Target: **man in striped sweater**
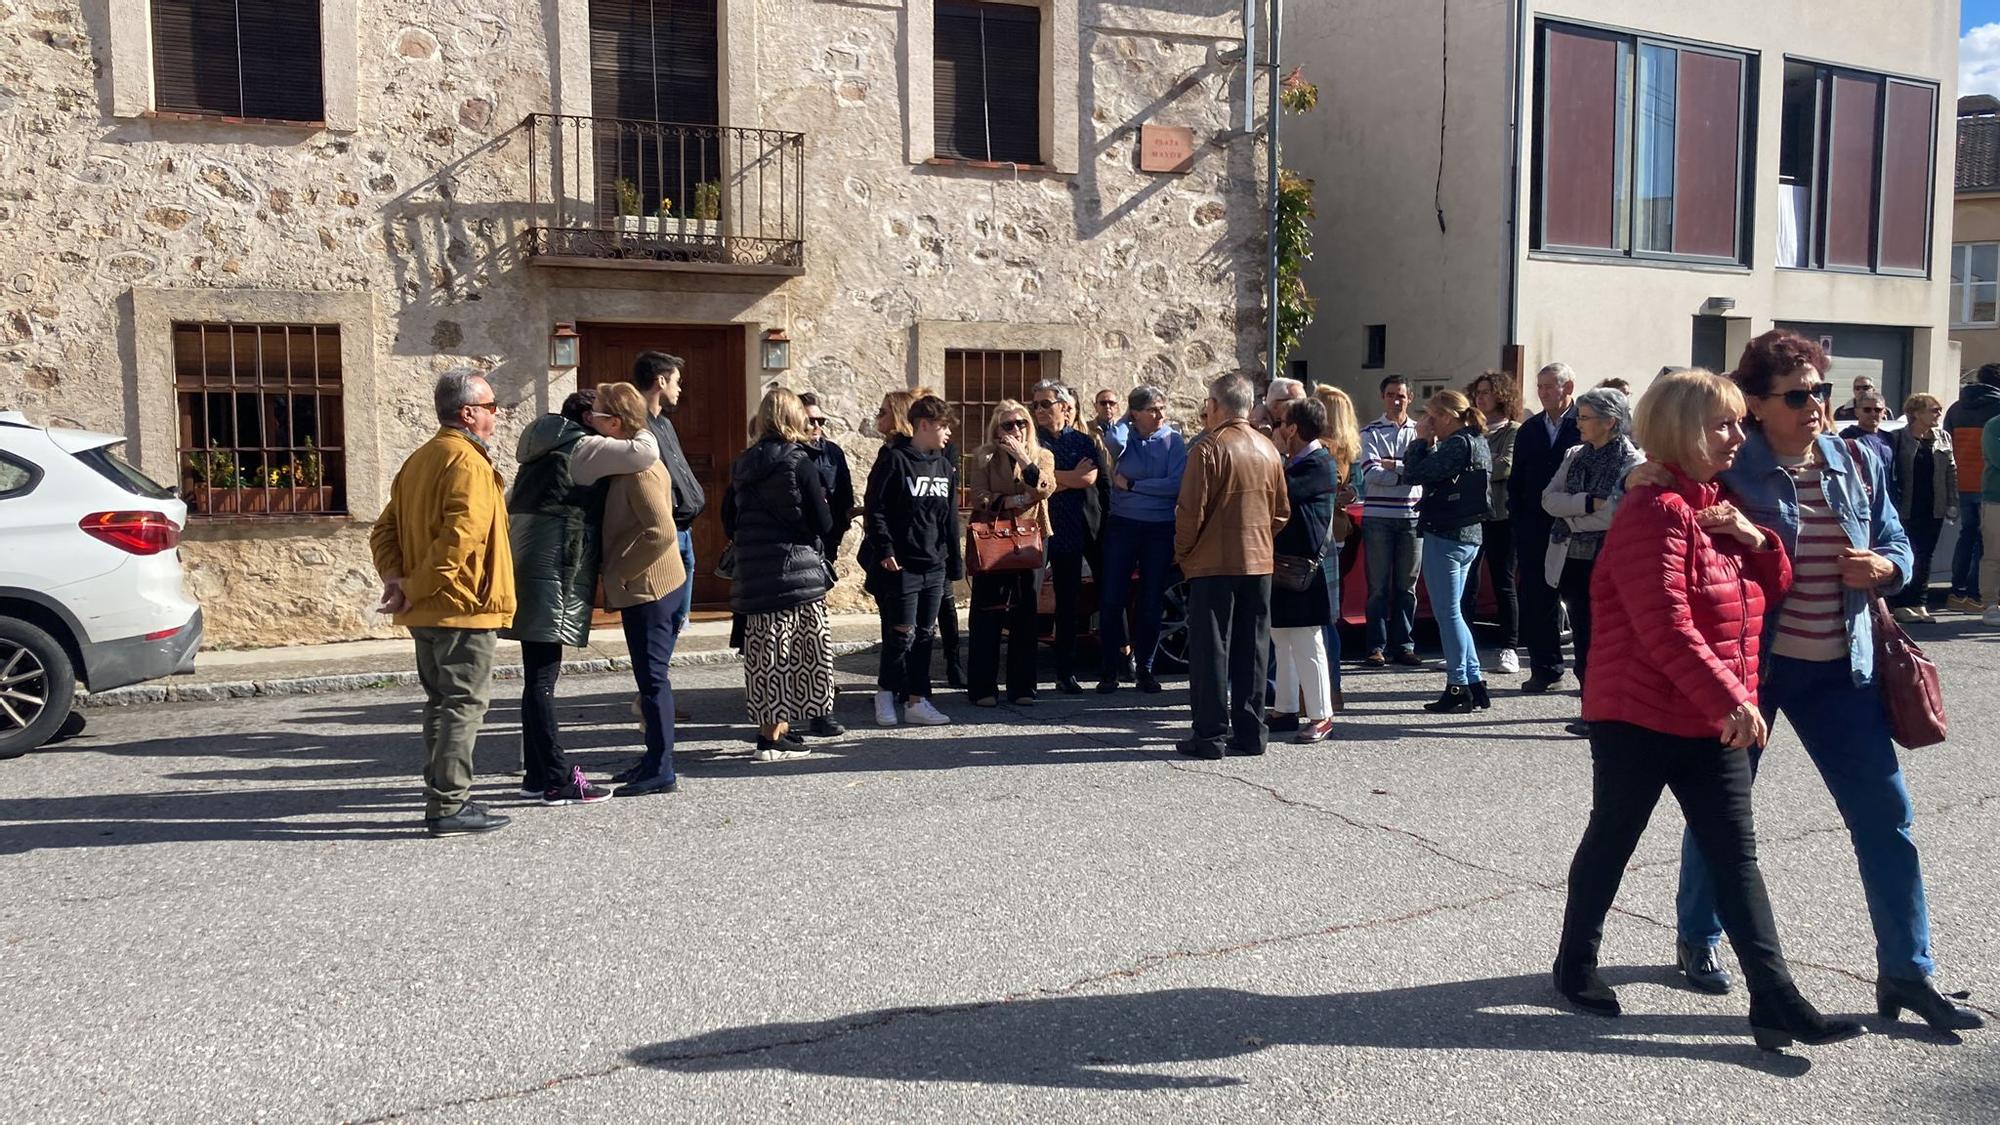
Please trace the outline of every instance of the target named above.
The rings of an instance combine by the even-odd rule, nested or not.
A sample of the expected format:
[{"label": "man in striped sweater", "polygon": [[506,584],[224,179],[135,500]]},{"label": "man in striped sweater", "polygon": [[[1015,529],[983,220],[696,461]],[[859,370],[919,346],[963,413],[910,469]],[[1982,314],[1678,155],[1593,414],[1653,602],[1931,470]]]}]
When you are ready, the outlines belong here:
[{"label": "man in striped sweater", "polygon": [[1379,385],[1385,413],[1362,429],[1363,546],[1368,588],[1365,665],[1380,668],[1392,659],[1400,665],[1421,665],[1414,652],[1413,632],[1420,553],[1416,512],[1422,493],[1421,485],[1401,484],[1400,467],[1417,427],[1409,415],[1411,393],[1403,376],[1387,376]]}]

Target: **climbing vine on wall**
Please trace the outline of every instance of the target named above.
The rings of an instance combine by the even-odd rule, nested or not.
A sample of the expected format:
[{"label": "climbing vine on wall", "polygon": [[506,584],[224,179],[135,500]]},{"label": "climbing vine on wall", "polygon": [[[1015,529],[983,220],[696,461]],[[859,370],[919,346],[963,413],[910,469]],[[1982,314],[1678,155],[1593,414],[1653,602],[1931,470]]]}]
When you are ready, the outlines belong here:
[{"label": "climbing vine on wall", "polygon": [[[1303,279],[1303,265],[1313,257],[1314,181],[1281,167],[1277,184],[1276,221],[1278,268],[1274,302],[1277,321],[1277,356],[1273,357],[1273,368],[1295,349],[1316,314],[1317,301],[1307,289]],[[1313,111],[1318,103],[1318,87],[1304,79],[1300,69],[1295,69],[1282,80],[1279,93],[1280,104],[1287,113],[1299,114]]]}]

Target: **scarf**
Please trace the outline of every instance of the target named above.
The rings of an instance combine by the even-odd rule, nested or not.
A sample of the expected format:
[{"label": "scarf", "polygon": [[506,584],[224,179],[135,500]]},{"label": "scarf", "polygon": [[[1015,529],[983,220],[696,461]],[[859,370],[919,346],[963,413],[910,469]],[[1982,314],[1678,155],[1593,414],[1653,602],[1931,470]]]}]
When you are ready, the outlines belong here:
[{"label": "scarf", "polygon": [[[1625,475],[1639,458],[1637,449],[1626,436],[1620,435],[1599,448],[1584,444],[1570,463],[1565,480],[1565,492],[1590,494],[1601,501],[1609,501],[1622,482]],[[1571,532],[1566,521],[1558,520],[1551,529],[1552,543],[1569,543],[1569,558],[1594,559],[1605,535],[1604,531]]]}]

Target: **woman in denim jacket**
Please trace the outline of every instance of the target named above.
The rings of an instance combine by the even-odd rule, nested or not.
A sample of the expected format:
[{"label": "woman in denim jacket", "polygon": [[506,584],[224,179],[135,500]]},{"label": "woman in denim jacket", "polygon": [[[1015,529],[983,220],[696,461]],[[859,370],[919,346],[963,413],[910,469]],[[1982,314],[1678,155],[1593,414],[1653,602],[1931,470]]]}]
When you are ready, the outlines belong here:
[{"label": "woman in denim jacket", "polygon": [[[1885,467],[1864,451],[1857,456],[1833,431],[1826,354],[1815,343],[1785,330],[1773,330],[1750,342],[1732,376],[1745,395],[1753,427],[1735,465],[1719,478],[1751,522],[1777,531],[1794,563],[1794,583],[1787,596],[1766,613],[1761,706],[1768,723],[1780,712],[1788,719],[1842,812],[1855,851],[1878,949],[1877,1007],[1886,1019],[1911,1010],[1940,1031],[1982,1027],[1982,1017],[1939,993],[1933,984],[1929,919],[1918,853],[1912,834],[1913,809],[1874,676],[1871,599],[1899,589],[1911,576],[1913,553],[1887,490]],[[1697,989],[1723,993],[1730,985],[1713,952],[1720,935],[1711,876],[1691,838],[1685,838],[1678,900],[1679,966]]]}]

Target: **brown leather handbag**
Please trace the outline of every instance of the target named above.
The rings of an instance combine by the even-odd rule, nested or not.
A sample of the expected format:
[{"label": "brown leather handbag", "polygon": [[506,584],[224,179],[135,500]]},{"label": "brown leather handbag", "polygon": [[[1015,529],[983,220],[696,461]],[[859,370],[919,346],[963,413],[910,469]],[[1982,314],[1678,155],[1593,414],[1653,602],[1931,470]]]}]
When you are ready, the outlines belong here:
[{"label": "brown leather handbag", "polygon": [[1044,533],[1038,521],[1030,516],[983,515],[975,517],[968,522],[965,556],[970,571],[975,574],[1031,571],[1041,568],[1046,558]]},{"label": "brown leather handbag", "polygon": [[1937,667],[1897,623],[1885,601],[1879,596],[1872,599],[1871,614],[1874,639],[1874,673],[1889,720],[1894,741],[1907,749],[1918,749],[1944,742],[1949,732]]}]

